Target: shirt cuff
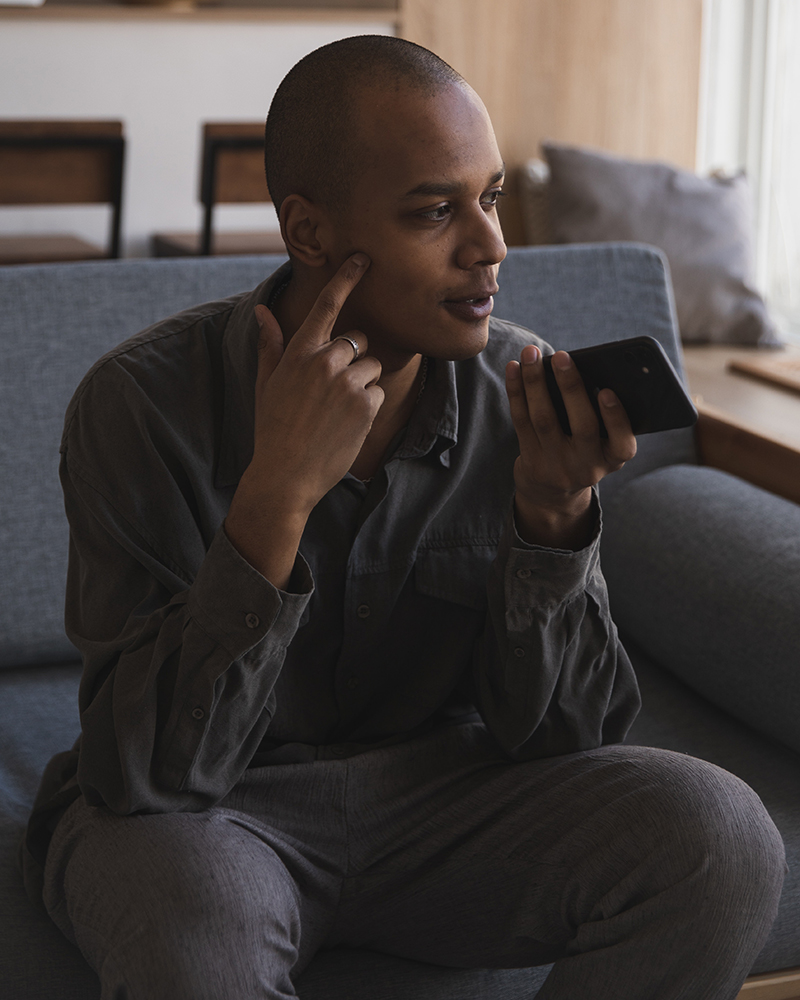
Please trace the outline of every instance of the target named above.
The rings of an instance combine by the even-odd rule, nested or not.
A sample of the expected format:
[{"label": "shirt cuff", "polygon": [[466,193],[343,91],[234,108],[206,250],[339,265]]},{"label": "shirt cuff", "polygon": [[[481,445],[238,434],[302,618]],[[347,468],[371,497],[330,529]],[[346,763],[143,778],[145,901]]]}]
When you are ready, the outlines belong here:
[{"label": "shirt cuff", "polygon": [[525,623],[516,622],[513,631],[527,626],[531,608],[550,609],[562,604],[587,589],[599,572],[599,547],[602,528],[602,515],[597,492],[593,490],[592,506],[595,513],[595,529],[591,540],[585,547],[577,551],[550,548],[525,542],[517,533],[512,503],[499,552],[505,563],[504,579],[506,606],[510,619],[516,619],[522,611]]},{"label": "shirt cuff", "polygon": [[313,577],[307,563],[300,553],[296,557],[288,585],[291,592],[279,590],[246,561],[230,541],[222,525],[212,542],[189,593],[188,609],[194,621],[235,659],[250,650],[270,633],[271,645],[286,646],[294,636],[302,615],[314,589]]}]

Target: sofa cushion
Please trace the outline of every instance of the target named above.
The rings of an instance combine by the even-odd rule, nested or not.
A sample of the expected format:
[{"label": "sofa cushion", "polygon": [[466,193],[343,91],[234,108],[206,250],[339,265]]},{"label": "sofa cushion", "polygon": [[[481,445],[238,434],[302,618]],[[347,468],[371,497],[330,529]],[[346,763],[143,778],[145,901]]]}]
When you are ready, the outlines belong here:
[{"label": "sofa cushion", "polygon": [[368,951],[338,949],[320,952],[298,980],[296,986],[299,1000],[534,1000],[549,972],[550,966],[527,969],[451,969]]},{"label": "sofa cushion", "polygon": [[81,669],[79,663],[22,670],[10,670],[0,673],[0,927],[0,996],[24,1000],[98,1000],[97,978],[77,950],[61,934],[41,907],[35,907],[24,892],[17,854],[43,768],[52,755],[71,746],[79,731],[77,692]]},{"label": "sofa cushion", "polygon": [[615,621],[643,650],[705,697],[764,734],[800,752],[800,506],[759,489],[731,475],[706,467],[673,465],[628,482],[606,507],[601,557]]},{"label": "sofa cushion", "polygon": [[680,330],[684,342],[717,342],[773,345],[779,343],[774,324],[754,283],[754,238],[750,189],[744,175],[704,178],[662,163],[630,160],[586,149],[545,142],[542,147],[550,170],[549,195],[551,237],[558,243],[629,240],[651,244],[665,251],[671,268]]},{"label": "sofa cushion", "polygon": [[800,755],[777,743],[765,739],[753,729],[738,722],[715,705],[696,694],[670,672],[662,669],[624,634],[623,640],[635,668],[642,695],[642,709],[629,734],[626,742],[646,746],[654,746],[683,753],[712,762],[738,776],[753,788],[761,798],[784,840],[788,867],[776,921],[752,969],[753,975],[800,966],[800,800]]}]

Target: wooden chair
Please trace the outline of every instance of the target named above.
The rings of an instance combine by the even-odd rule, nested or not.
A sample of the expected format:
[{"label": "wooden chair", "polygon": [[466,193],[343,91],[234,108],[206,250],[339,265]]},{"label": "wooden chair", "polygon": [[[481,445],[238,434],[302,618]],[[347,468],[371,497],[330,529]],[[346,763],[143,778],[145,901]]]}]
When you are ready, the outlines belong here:
[{"label": "wooden chair", "polygon": [[253,254],[284,252],[285,246],[278,232],[214,232],[213,223],[215,205],[223,203],[270,203],[270,198],[265,179],[263,155],[264,143],[264,126],[262,122],[244,123],[205,123],[203,127],[202,163],[199,199],[204,209],[202,233],[180,232],[158,233],[152,237],[152,249],[155,256],[179,256]]},{"label": "wooden chair", "polygon": [[46,121],[0,120],[0,206],[23,205],[109,204],[112,208],[108,246],[104,249],[72,235],[26,235],[0,236],[0,264],[37,263],[119,257],[122,184],[125,145],[121,121]]}]

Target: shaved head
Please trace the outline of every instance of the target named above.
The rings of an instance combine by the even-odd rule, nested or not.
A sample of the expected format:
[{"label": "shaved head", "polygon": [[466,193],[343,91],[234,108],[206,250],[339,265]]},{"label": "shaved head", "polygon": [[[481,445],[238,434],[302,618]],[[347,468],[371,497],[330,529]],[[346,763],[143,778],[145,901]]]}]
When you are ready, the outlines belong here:
[{"label": "shaved head", "polygon": [[412,89],[429,98],[454,85],[468,86],[456,71],[432,52],[411,42],[391,36],[365,35],[342,39],[315,50],[297,63],[280,84],[270,107],[265,129],[265,162],[268,188],[277,213],[288,194],[299,194],[313,202],[338,210],[348,203],[364,146],[362,134],[362,108],[369,107],[370,93]]}]

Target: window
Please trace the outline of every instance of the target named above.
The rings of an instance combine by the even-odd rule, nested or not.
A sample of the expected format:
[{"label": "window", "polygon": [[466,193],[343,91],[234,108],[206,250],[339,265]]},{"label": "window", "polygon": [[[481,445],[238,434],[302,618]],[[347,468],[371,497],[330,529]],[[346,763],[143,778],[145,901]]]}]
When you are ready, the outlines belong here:
[{"label": "window", "polygon": [[698,145],[698,171],[703,173],[716,168],[746,171],[753,189],[756,238],[756,280],[785,339],[800,342],[800,98],[800,0],[705,0],[703,77]]}]

